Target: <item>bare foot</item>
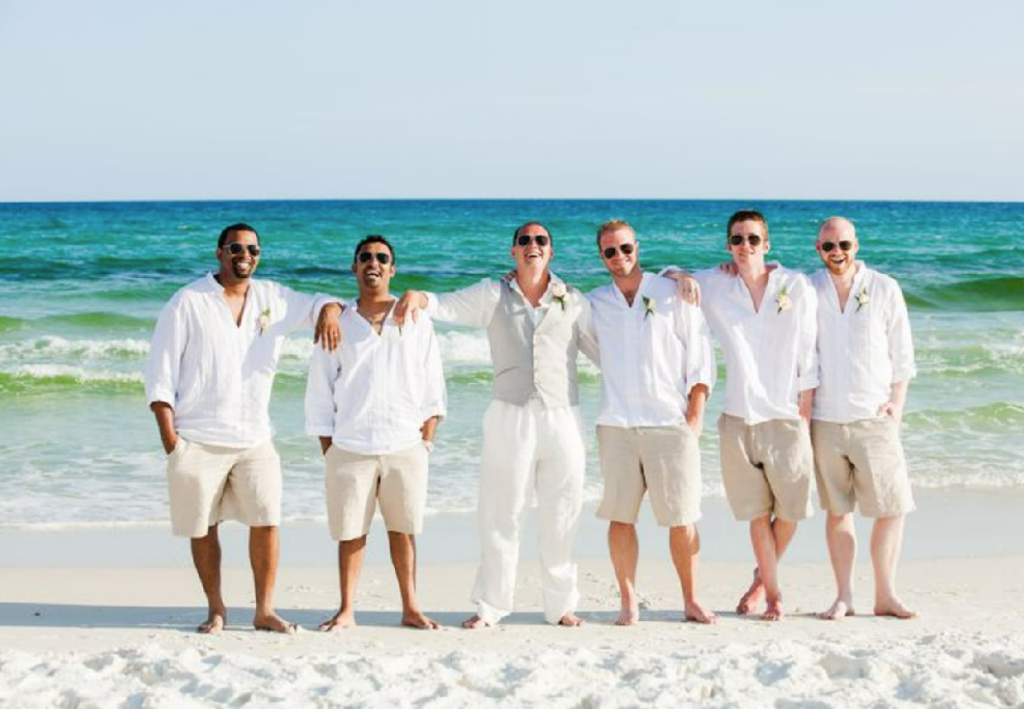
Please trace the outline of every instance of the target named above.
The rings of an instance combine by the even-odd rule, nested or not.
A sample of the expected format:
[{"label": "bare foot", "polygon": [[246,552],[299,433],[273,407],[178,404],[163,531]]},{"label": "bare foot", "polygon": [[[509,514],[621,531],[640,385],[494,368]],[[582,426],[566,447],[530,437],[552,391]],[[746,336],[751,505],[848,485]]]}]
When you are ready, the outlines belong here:
[{"label": "bare foot", "polygon": [[831,607],[827,610],[818,614],[819,618],[825,620],[840,620],[848,616],[854,616],[855,612],[852,606],[852,603],[842,599],[837,598]]},{"label": "bare foot", "polygon": [[717,617],[713,612],[705,610],[699,602],[695,601],[689,601],[685,603],[684,612],[684,620],[696,622],[703,624],[715,624],[717,621]]},{"label": "bare foot", "polygon": [[765,611],[760,617],[761,620],[766,621],[780,621],[784,616],[784,612],[781,598],[767,598],[767,607]]},{"label": "bare foot", "polygon": [[571,612],[565,614],[559,621],[558,625],[566,627],[580,627],[585,624],[583,620]]},{"label": "bare foot", "polygon": [[879,616],[894,617],[900,619],[911,619],[916,618],[918,614],[904,605],[898,598],[894,597],[885,601],[877,601],[874,610],[874,615]]},{"label": "bare foot", "polygon": [[333,632],[357,626],[354,615],[354,610],[347,610],[343,611],[339,610],[333,617],[319,625],[318,630],[325,632]]},{"label": "bare foot", "polygon": [[296,624],[287,622],[275,613],[271,612],[267,614],[258,614],[254,617],[253,624],[256,630],[275,632],[286,634],[293,634],[297,632],[298,628]]},{"label": "bare foot", "polygon": [[735,611],[740,615],[746,615],[754,612],[759,605],[765,594],[765,589],[760,577],[759,571],[755,569],[753,575],[753,581],[751,585],[741,598]]},{"label": "bare foot", "polygon": [[616,626],[630,626],[637,625],[639,621],[639,607],[635,597],[632,599],[627,599],[623,598],[620,613],[615,622]]},{"label": "bare foot", "polygon": [[226,609],[210,610],[207,620],[200,624],[196,629],[198,633],[203,634],[217,635],[222,631],[226,623]]},{"label": "bare foot", "polygon": [[461,623],[461,627],[464,629],[473,630],[491,627],[488,623],[483,620],[480,616],[475,614]]},{"label": "bare foot", "polygon": [[409,610],[402,613],[401,625],[421,629],[429,630],[441,628],[440,624],[431,619],[418,610]]}]

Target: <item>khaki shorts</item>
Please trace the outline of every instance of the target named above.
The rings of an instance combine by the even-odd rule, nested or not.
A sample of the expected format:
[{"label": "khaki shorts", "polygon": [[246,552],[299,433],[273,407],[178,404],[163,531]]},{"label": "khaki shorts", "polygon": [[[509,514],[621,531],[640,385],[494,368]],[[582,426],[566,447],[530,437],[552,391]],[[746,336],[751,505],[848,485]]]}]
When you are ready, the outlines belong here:
[{"label": "khaki shorts", "polygon": [[741,418],[723,414],[718,423],[720,437],[722,478],[730,505],[737,520],[752,520],[771,513],[784,520],[795,522],[810,517],[813,513],[811,502],[811,483],[813,475],[813,457],[808,429],[802,419],[794,420],[777,419],[751,425],[746,424]]},{"label": "khaki shorts", "polygon": [[686,426],[625,428],[610,426],[598,426],[597,431],[605,493],[596,516],[606,520],[631,524],[636,522],[644,492],[648,491],[652,510],[659,526],[671,527],[693,524],[700,518],[701,487],[699,446],[695,434]]},{"label": "khaki shorts", "polygon": [[172,530],[173,535],[200,538],[208,535],[208,528],[228,519],[234,519],[252,527],[280,526],[282,481],[280,459],[271,441],[246,449],[229,448],[188,441],[179,435],[177,446],[168,457],[167,468]]},{"label": "khaki shorts", "polygon": [[333,539],[337,541],[349,541],[368,535],[378,500],[387,531],[408,534],[418,534],[422,531],[423,517],[426,503],[429,454],[424,444],[418,443],[407,449],[387,455],[362,455],[331,445],[325,456],[325,474],[329,529]]},{"label": "khaki shorts", "polygon": [[890,416],[844,424],[816,421],[812,421],[811,432],[819,494],[822,508],[834,515],[844,515],[853,512],[855,504],[864,516],[874,518],[900,516],[915,509],[897,425]]}]

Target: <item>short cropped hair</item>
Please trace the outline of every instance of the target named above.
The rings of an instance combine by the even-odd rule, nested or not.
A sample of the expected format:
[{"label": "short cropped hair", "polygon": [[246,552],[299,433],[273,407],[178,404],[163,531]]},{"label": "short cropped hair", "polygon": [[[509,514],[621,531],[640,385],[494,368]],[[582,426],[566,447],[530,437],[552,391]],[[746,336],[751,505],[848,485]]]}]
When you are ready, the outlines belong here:
[{"label": "short cropped hair", "polygon": [[727,240],[731,233],[731,229],[734,224],[744,221],[752,221],[759,222],[763,226],[765,242],[769,240],[769,234],[767,222],[764,217],[759,211],[750,209],[736,211],[729,219],[727,226]]},{"label": "short cropped hair", "polygon": [[220,233],[217,244],[218,248],[223,248],[227,240],[233,233],[246,231],[254,234],[257,239],[257,243],[259,243],[260,239],[259,235],[255,228],[254,228],[248,224],[239,222],[225,227]]},{"label": "short cropped hair", "polygon": [[529,221],[516,228],[513,234],[513,246],[515,246],[520,232],[524,229],[531,226],[538,226],[544,229],[547,233],[552,244],[553,242],[553,236],[550,229],[545,225],[538,221]]},{"label": "short cropped hair", "polygon": [[392,265],[397,261],[394,248],[390,242],[383,236],[378,234],[372,234],[363,238],[357,245],[354,252],[353,260],[354,264],[358,258],[360,251],[369,244],[377,243],[382,244],[387,247],[391,255]]},{"label": "short cropped hair", "polygon": [[619,219],[615,219],[604,222],[597,230],[596,237],[597,244],[600,248],[600,241],[603,233],[612,232],[622,230],[627,230],[632,233],[635,239],[636,235],[635,231],[627,221]]}]

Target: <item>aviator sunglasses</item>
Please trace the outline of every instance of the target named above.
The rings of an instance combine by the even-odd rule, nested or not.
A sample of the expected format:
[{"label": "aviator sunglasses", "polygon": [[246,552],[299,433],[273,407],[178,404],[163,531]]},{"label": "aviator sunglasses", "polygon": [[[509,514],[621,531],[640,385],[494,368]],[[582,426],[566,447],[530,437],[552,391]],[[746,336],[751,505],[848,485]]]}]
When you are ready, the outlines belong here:
[{"label": "aviator sunglasses", "polygon": [[762,242],[762,236],[755,234],[751,234],[745,237],[739,234],[729,236],[729,241],[731,245],[736,246],[742,245],[745,241],[752,247],[758,247]]},{"label": "aviator sunglasses", "polygon": [[375,257],[378,263],[385,265],[389,264],[391,260],[390,254],[383,252],[372,253],[368,251],[361,251],[358,257],[359,263],[366,263]]},{"label": "aviator sunglasses", "polygon": [[246,250],[248,250],[249,254],[254,257],[258,257],[261,253],[261,249],[259,245],[253,244],[246,245],[238,242],[233,242],[225,245],[224,248],[232,255],[240,255]]},{"label": "aviator sunglasses", "polygon": [[517,245],[521,247],[528,246],[531,242],[535,243],[538,247],[545,247],[549,245],[550,241],[550,237],[546,235],[538,235],[534,236],[528,235],[519,235],[516,240]]},{"label": "aviator sunglasses", "polygon": [[837,243],[831,242],[822,242],[820,246],[823,252],[828,253],[838,246],[843,252],[847,252],[851,250],[853,246],[853,242],[848,240],[844,240]]},{"label": "aviator sunglasses", "polygon": [[610,260],[616,256],[617,251],[621,251],[622,254],[626,256],[633,254],[635,247],[635,243],[626,243],[616,246],[612,246],[604,249],[602,253],[605,259]]}]

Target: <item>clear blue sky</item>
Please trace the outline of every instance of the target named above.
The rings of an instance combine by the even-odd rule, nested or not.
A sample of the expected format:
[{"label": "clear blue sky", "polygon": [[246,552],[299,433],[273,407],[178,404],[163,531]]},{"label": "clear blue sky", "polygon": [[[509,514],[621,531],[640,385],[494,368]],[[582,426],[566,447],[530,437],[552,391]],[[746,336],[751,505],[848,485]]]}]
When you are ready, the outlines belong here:
[{"label": "clear blue sky", "polygon": [[446,197],[779,198],[1024,200],[1024,4],[1018,0],[791,1],[682,2],[678,0],[565,2],[461,0],[292,0],[0,0],[0,201],[141,199]]}]

